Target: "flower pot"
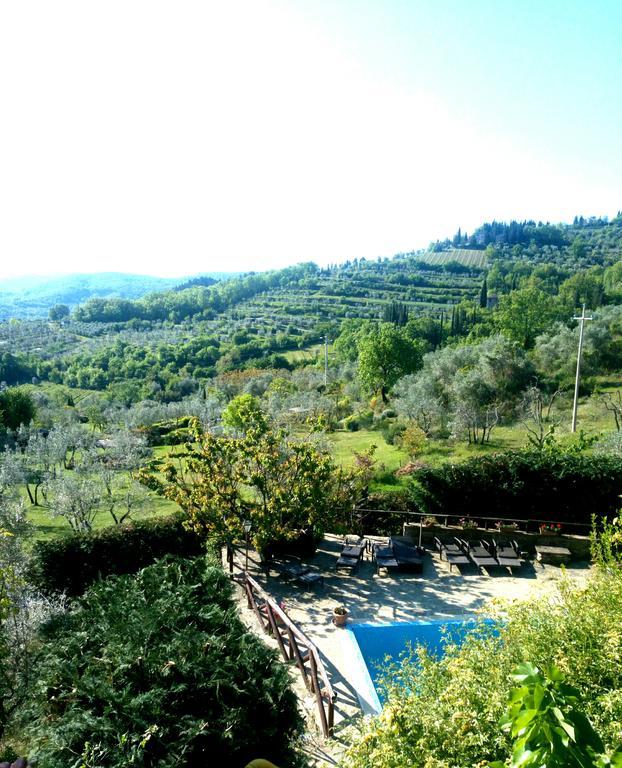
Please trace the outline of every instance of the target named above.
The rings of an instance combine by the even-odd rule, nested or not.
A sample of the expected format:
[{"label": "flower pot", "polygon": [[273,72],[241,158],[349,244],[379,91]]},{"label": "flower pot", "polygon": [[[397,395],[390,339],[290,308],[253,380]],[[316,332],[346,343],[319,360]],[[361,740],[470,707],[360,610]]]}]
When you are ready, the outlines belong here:
[{"label": "flower pot", "polygon": [[[335,608],[333,611],[333,621],[334,625],[338,627],[342,627],[346,625],[348,614],[348,610],[340,609]],[[344,610],[341,613],[340,610]]]}]

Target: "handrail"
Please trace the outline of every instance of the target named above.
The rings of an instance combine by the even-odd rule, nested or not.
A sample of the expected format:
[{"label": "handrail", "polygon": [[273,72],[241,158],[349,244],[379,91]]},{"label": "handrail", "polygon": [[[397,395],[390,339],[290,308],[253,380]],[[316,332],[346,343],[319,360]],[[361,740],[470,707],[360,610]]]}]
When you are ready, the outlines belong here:
[{"label": "handrail", "polygon": [[[263,630],[274,635],[284,660],[288,662],[295,661],[308,690],[315,694],[322,731],[325,737],[331,737],[334,723],[334,703],[336,696],[329,679],[324,663],[316,646],[288,616],[267,592],[248,574],[244,572],[244,582],[249,608],[253,609],[262,626]],[[262,612],[262,607],[257,603],[256,596],[260,597],[265,607],[265,616]],[[318,677],[318,672],[322,682],[323,688]],[[311,669],[307,669],[307,663]]]},{"label": "handrail", "polygon": [[355,511],[366,514],[371,513],[379,513],[389,515],[401,515],[409,517],[420,517],[418,518],[432,517],[448,519],[458,519],[462,517],[467,518],[495,522],[499,520],[514,523],[555,524],[559,523],[564,526],[570,526],[578,528],[590,528],[590,523],[559,520],[542,519],[533,517],[529,518],[513,518],[505,516],[491,516],[480,514],[448,514],[440,513],[435,515],[428,512],[424,512],[411,510],[392,510],[361,507]]}]

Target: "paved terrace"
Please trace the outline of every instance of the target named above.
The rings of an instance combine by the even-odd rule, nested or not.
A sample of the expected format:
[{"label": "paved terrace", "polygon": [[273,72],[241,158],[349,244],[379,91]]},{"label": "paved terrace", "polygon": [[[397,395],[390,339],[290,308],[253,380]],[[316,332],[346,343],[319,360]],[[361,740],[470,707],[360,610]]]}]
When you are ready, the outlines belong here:
[{"label": "paved terrace", "polygon": [[[536,594],[553,593],[563,571],[557,566],[528,562],[512,576],[506,569],[496,568],[482,575],[473,565],[449,572],[448,564],[429,552],[425,557],[423,574],[393,573],[378,575],[367,553],[355,572],[335,571],[335,565],[342,543],[342,537],[326,535],[313,559],[305,561],[325,576],[324,586],[317,585],[310,588],[285,580],[274,571],[268,573],[260,567],[258,555],[250,550],[248,572],[276,601],[283,601],[287,614],[317,646],[323,657],[337,696],[335,718],[337,741],[340,727],[361,711],[342,630],[332,625],[332,609],[342,603],[349,610],[349,622],[390,622],[450,618],[474,613],[496,598],[515,600]],[[315,700],[303,686],[294,667],[294,684],[310,720],[315,720]],[[239,588],[238,593],[241,612],[246,624],[257,632],[261,631],[255,616],[247,607],[243,590]],[[589,569],[586,562],[572,562],[566,569],[571,578],[584,579]],[[244,549],[236,553],[235,570],[239,574],[245,566]],[[325,749],[334,754],[335,743],[322,745],[319,736],[314,751]],[[277,644],[266,635],[261,635],[268,641]]]}]

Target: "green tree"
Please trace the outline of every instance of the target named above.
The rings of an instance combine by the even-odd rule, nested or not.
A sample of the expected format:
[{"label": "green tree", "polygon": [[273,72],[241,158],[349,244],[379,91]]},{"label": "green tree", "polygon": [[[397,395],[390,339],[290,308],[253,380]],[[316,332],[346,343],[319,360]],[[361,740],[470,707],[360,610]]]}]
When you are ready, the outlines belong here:
[{"label": "green tree", "polygon": [[319,449],[313,442],[290,438],[282,431],[249,428],[242,436],[217,435],[202,431],[195,422],[195,442],[188,444],[179,457],[180,463],[169,462],[164,469],[164,480],[152,470],[140,473],[147,484],[178,504],[188,514],[190,522],[197,531],[223,541],[244,538],[243,520],[250,520],[253,544],[260,550],[271,542],[291,540],[304,531],[319,535],[328,529],[335,529],[348,524],[353,507],[369,480],[370,468],[347,470],[336,467],[330,454]]},{"label": "green tree", "polygon": [[363,339],[372,334],[374,326],[368,321],[363,321],[351,319],[345,319],[342,324],[339,336],[336,339],[333,348],[338,359],[345,362],[354,362],[358,359],[360,345]]},{"label": "green tree", "polygon": [[622,298],[622,261],[618,261],[613,265],[605,270],[603,278],[603,282],[607,297],[611,301],[619,302]]},{"label": "green tree", "polygon": [[380,325],[375,333],[367,337],[359,345],[359,363],[358,370],[361,381],[366,388],[373,392],[379,392],[384,402],[387,402],[387,394],[390,389],[400,378],[421,368],[423,357],[423,344],[417,340],[411,340],[406,333],[392,324],[386,323]]},{"label": "green tree", "polygon": [[5,427],[16,431],[22,424],[27,425],[32,421],[36,413],[36,408],[32,396],[25,388],[19,387],[10,387],[0,392],[0,417]]},{"label": "green tree", "polygon": [[36,675],[29,700],[23,707],[30,756],[47,768],[61,768],[68,765],[116,768],[154,768],[158,766],[243,766],[260,754],[282,766],[300,767],[306,762],[296,751],[304,728],[286,667],[277,661],[276,653],[241,623],[232,595],[231,583],[220,568],[208,565],[203,558],[188,560],[166,558],[132,576],[106,578],[93,585],[72,610],[57,618],[46,630],[46,642],[38,644]]},{"label": "green tree", "polygon": [[52,321],[60,321],[66,318],[70,315],[70,310],[68,306],[64,304],[56,304],[49,309],[49,319]]},{"label": "green tree", "polygon": [[242,394],[232,399],[222,413],[222,421],[225,426],[238,432],[244,433],[250,430],[265,432],[268,427],[268,423],[267,418],[261,407],[259,400],[251,394]]},{"label": "green tree", "polygon": [[495,324],[500,332],[526,349],[533,347],[536,337],[548,329],[559,316],[560,312],[557,303],[550,296],[534,287],[527,287],[512,291],[507,295],[501,297],[494,318]]},{"label": "green tree", "polygon": [[488,298],[487,281],[485,277],[480,291],[479,304],[480,308],[485,309],[487,306],[487,296]]},{"label": "green tree", "polygon": [[604,303],[605,293],[603,271],[601,267],[592,267],[591,269],[578,272],[564,281],[559,288],[559,300],[569,315],[583,304],[591,309],[595,309]]}]

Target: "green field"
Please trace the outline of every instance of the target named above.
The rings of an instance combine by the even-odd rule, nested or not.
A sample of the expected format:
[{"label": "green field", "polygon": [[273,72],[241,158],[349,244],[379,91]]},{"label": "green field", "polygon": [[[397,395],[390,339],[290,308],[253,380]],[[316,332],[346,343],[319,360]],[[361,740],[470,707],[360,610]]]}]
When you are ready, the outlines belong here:
[{"label": "green field", "polygon": [[437,252],[431,251],[427,252],[420,257],[420,260],[432,264],[442,265],[451,262],[457,262],[468,267],[485,268],[487,265],[487,258],[484,250],[470,249],[449,249],[451,250]]}]

